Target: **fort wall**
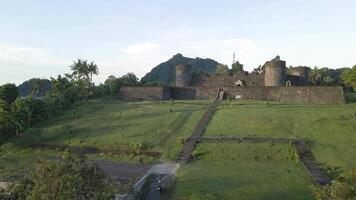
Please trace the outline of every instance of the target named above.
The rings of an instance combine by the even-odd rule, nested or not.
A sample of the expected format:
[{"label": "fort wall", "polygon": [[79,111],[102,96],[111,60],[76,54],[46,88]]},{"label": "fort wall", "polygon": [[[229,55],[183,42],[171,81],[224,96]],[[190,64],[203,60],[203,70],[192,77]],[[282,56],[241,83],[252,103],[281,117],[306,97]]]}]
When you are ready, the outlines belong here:
[{"label": "fort wall", "polygon": [[119,98],[126,101],[130,101],[147,100],[166,100],[171,98],[170,88],[166,87],[124,87],[120,88]]},{"label": "fort wall", "polygon": [[237,98],[244,100],[261,100],[276,101],[288,103],[320,104],[339,104],[344,103],[343,87],[304,87],[300,86],[296,87],[270,87],[258,86],[250,87],[245,87],[173,87],[169,88],[165,87],[122,87],[120,90],[120,99],[129,101],[138,100],[167,100],[172,98],[175,99],[188,99],[186,100],[195,99],[215,99],[219,89],[224,89],[227,98]]},{"label": "fort wall", "polygon": [[215,74],[211,75],[199,75],[193,76],[192,82],[192,86],[197,87],[210,87],[214,86],[219,87],[217,86],[224,87],[231,87],[236,86],[238,81],[242,81],[245,87],[246,86],[264,86],[264,74],[260,74],[250,73],[241,72],[233,75],[223,74],[225,75],[219,75]]}]

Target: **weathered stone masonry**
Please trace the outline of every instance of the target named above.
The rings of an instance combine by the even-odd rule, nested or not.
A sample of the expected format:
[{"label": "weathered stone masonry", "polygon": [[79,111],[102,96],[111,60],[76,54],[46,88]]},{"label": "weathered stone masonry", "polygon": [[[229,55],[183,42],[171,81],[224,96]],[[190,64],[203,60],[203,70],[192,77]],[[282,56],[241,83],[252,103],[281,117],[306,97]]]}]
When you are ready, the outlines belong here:
[{"label": "weathered stone masonry", "polygon": [[191,66],[180,64],[176,66],[176,87],[123,87],[120,91],[120,98],[124,100],[157,100],[180,99],[215,99],[218,91],[223,89],[226,98],[253,100],[278,101],[288,103],[334,104],[344,103],[344,97],[342,87],[312,87],[308,86],[308,67],[296,67],[291,69],[291,75],[286,73],[286,62],[277,58],[266,62],[264,65],[264,72],[259,74],[253,73],[241,72],[234,75],[192,75]]}]

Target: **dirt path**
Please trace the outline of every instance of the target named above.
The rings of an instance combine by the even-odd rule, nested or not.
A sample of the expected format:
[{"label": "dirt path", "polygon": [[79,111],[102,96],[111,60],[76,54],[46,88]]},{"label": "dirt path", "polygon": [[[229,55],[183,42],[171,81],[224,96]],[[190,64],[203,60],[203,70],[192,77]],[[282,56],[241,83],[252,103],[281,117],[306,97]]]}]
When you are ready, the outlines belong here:
[{"label": "dirt path", "polygon": [[149,165],[136,164],[126,163],[121,163],[105,160],[95,160],[94,162],[104,171],[105,175],[109,177],[122,183],[134,182],[148,172],[148,170],[152,167]]}]

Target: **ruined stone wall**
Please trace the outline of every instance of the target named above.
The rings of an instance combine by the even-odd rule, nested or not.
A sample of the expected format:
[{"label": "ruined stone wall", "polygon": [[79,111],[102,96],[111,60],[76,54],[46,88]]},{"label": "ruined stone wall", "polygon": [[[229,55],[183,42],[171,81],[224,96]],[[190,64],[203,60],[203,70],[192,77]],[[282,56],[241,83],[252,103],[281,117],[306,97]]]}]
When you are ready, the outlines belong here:
[{"label": "ruined stone wall", "polygon": [[[285,78],[286,83],[287,81],[291,81],[291,86],[301,86],[299,85],[301,81],[299,76],[291,75],[286,75]],[[284,86],[286,86],[285,84]]]},{"label": "ruined stone wall", "polygon": [[188,87],[172,87],[170,88],[171,98],[176,99],[196,99],[196,88]]},{"label": "ruined stone wall", "polygon": [[169,99],[171,98],[170,89],[171,88],[163,87],[122,87],[120,90],[119,97],[120,99],[128,101],[147,100],[164,100]]},{"label": "ruined stone wall", "polygon": [[193,76],[192,82],[192,86],[197,87],[210,87],[214,86],[219,87],[231,87],[236,86],[236,81],[240,80],[244,82],[245,86],[264,86],[264,74],[244,73],[238,73],[234,75],[216,75],[218,74],[210,75],[203,75]]},{"label": "ruined stone wall", "polygon": [[243,100],[261,100],[278,101],[288,103],[320,104],[337,104],[344,103],[344,97],[342,87],[274,87],[266,87],[262,86],[256,87],[216,87],[198,87],[176,88],[173,90],[171,92],[173,98],[182,99],[215,99],[219,88],[224,89],[227,98],[234,98],[238,96]]},{"label": "ruined stone wall", "polygon": [[217,87],[213,86],[211,87],[174,87],[170,88],[162,87],[123,87],[120,91],[120,98],[127,101],[140,100],[167,100],[172,98],[175,99],[215,99],[219,89],[224,89],[227,98],[234,98],[237,96],[244,100],[261,100],[276,101],[288,103],[318,104],[339,104],[344,103],[343,87],[268,87],[261,86],[251,87]]},{"label": "ruined stone wall", "polygon": [[339,104],[344,103],[344,96],[342,87],[269,87],[268,90],[269,90],[266,97],[267,100],[271,100],[283,102],[288,103],[293,103],[316,104]]},{"label": "ruined stone wall", "polygon": [[292,75],[295,76],[299,77],[299,81],[296,85],[302,86],[306,86],[309,85],[309,69],[308,67],[304,67],[300,66],[301,67],[295,67],[291,69]]}]

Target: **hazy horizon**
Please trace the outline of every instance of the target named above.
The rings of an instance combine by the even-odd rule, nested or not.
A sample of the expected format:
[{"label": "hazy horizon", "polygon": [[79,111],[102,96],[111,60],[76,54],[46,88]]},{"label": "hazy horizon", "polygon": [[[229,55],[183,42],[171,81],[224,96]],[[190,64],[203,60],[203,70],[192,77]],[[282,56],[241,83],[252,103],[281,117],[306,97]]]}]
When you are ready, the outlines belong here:
[{"label": "hazy horizon", "polygon": [[183,0],[175,2],[160,1],[104,1],[63,1],[57,2],[36,0],[38,1],[0,1],[0,67],[2,71],[0,78],[0,85],[9,82],[19,84],[33,77],[47,78],[70,72],[71,61],[81,58],[96,62],[99,67],[100,75],[94,78],[96,83],[102,82],[110,75],[120,76],[131,71],[141,78],[154,67],[179,53],[186,57],[210,58],[227,65],[231,66],[233,52],[236,52],[236,59],[245,65],[245,70],[249,71],[278,55],[290,65],[314,66],[335,68],[350,67],[356,64],[354,53],[356,49],[356,2],[350,0],[340,1],[324,0],[308,1],[304,0],[280,1],[209,1],[189,1]]}]

